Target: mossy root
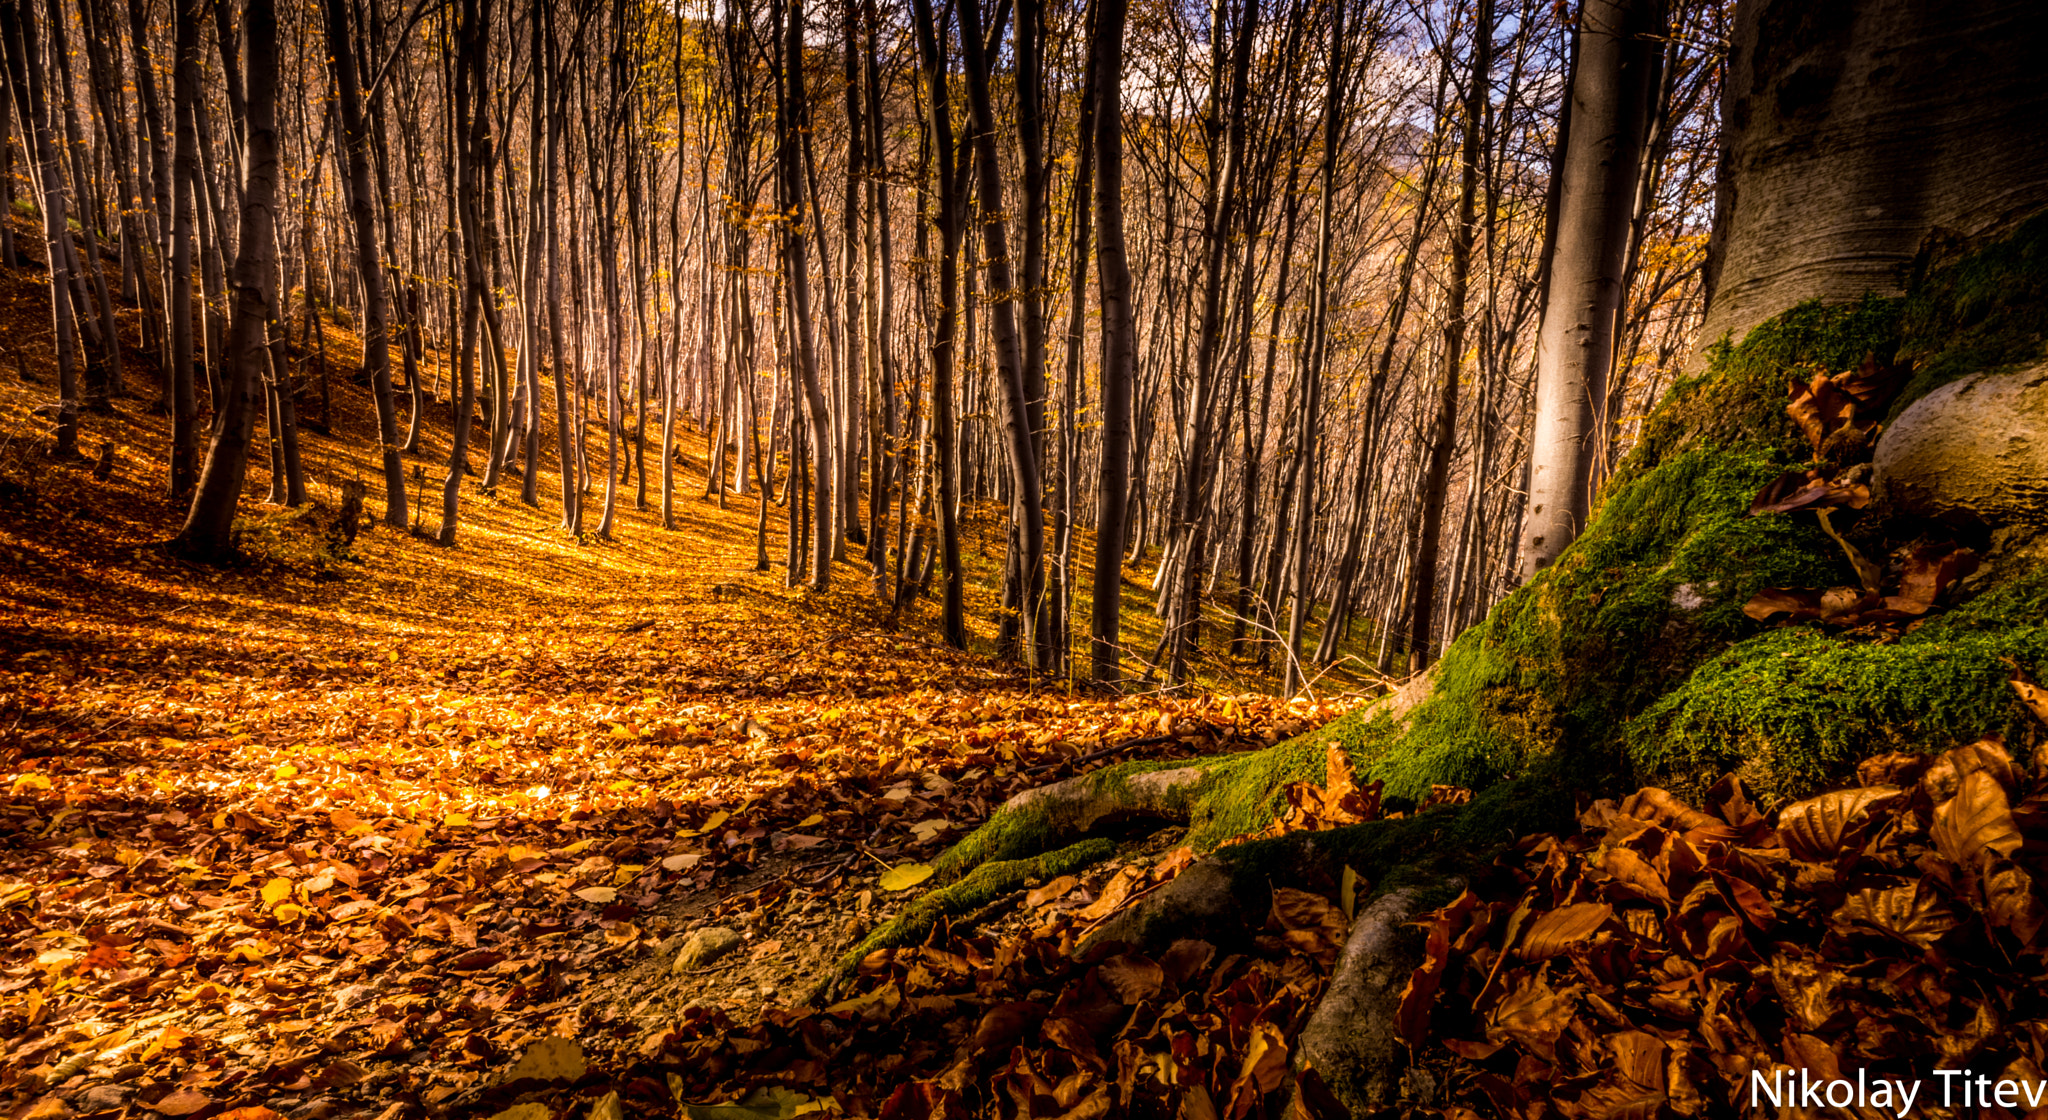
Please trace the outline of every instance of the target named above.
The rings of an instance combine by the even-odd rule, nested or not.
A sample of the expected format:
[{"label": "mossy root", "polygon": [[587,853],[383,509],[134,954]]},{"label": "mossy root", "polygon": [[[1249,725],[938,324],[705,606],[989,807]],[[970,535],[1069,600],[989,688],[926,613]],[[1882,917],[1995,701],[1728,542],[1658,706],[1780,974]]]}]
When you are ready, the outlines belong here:
[{"label": "mossy root", "polygon": [[850,977],[863,959],[873,952],[914,942],[941,918],[967,913],[1010,891],[1020,888],[1029,879],[1050,879],[1107,858],[1117,849],[1113,840],[1094,837],[1036,857],[987,862],[954,883],[926,892],[891,920],[876,928],[838,961],[833,987]]}]

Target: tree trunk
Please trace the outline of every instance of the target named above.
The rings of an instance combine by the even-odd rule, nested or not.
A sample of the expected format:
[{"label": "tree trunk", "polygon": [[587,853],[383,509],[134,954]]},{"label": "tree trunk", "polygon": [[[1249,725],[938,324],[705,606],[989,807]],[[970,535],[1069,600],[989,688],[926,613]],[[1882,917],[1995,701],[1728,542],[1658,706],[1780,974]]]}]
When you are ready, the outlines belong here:
[{"label": "tree trunk", "polygon": [[1443,376],[1422,492],[1423,504],[1414,572],[1414,602],[1409,627],[1408,672],[1419,672],[1431,659],[1429,637],[1434,619],[1437,576],[1450,463],[1455,449],[1461,372],[1468,319],[1467,290],[1475,229],[1482,114],[1488,102],[1494,0],[1479,0],[1474,27],[1473,65],[1468,84],[1460,157],[1461,181],[1456,227],[1453,231],[1451,270],[1446,296],[1447,312],[1442,358]]},{"label": "tree trunk", "polygon": [[[32,7],[23,7],[11,0],[0,0],[0,34],[4,34],[14,103],[22,108],[22,136],[32,141],[32,181],[42,215],[53,312],[54,345],[59,375],[59,399],[53,457],[66,460],[78,456],[79,381],[73,306],[67,272],[69,239],[64,172],[44,92],[36,18]],[[232,515],[233,492],[227,497]]]},{"label": "tree trunk", "polygon": [[231,525],[242,485],[255,414],[253,395],[259,387],[268,358],[265,343],[266,326],[274,316],[274,239],[279,167],[275,114],[277,77],[276,20],[272,0],[245,0],[241,41],[246,79],[241,207],[235,263],[229,280],[233,295],[221,400],[214,435],[187,519],[173,547],[194,558],[215,558],[233,551]]},{"label": "tree trunk", "polygon": [[1606,440],[1597,425],[1613,358],[1615,317],[1625,294],[1623,276],[1642,154],[1650,119],[1664,20],[1664,0],[1588,0],[1579,24],[1576,62],[1570,91],[1572,129],[1560,162],[1556,232],[1549,265],[1548,296],[1538,333],[1535,430],[1531,451],[1528,507],[1520,545],[1520,570],[1524,579],[1551,562],[1583,528],[1591,503],[1592,472]]},{"label": "tree trunk", "polygon": [[364,368],[371,385],[377,416],[379,448],[386,488],[385,525],[401,530],[407,525],[407,497],[397,429],[396,405],[391,385],[387,323],[387,305],[370,168],[370,136],[365,119],[345,0],[325,0],[326,29],[342,127],[349,190],[348,203],[355,228],[358,272],[363,291]]},{"label": "tree trunk", "polygon": [[1903,0],[1745,0],[1737,6],[1723,90],[1724,141],[1708,279],[1711,301],[1690,366],[1701,367],[1707,347],[1725,336],[1738,343],[1754,325],[1805,299],[1839,301],[1900,293],[1928,236],[1939,229],[1974,240],[1996,235],[2048,204],[2048,84],[2041,76],[2040,6],[2028,0],[1964,0],[1936,5]]},{"label": "tree trunk", "polygon": [[1120,675],[1120,615],[1122,584],[1122,545],[1125,535],[1130,472],[1131,421],[1136,339],[1131,303],[1131,275],[1126,255],[1123,207],[1122,60],[1128,0],[1097,0],[1096,20],[1089,52],[1089,81],[1095,97],[1095,189],[1098,290],[1103,314],[1099,361],[1102,392],[1102,435],[1097,494],[1096,541],[1091,610],[1091,676],[1098,681],[1115,681]]}]

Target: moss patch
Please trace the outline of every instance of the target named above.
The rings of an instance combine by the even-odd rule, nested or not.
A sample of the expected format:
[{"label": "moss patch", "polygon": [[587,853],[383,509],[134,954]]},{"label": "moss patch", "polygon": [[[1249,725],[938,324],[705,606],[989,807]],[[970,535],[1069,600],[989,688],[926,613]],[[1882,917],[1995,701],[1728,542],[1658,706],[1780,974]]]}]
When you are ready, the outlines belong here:
[{"label": "moss patch", "polygon": [[986,862],[955,883],[924,893],[894,918],[875,929],[839,961],[837,972],[847,976],[865,956],[877,950],[896,947],[918,939],[942,918],[964,914],[1022,886],[1029,879],[1051,879],[1109,857],[1117,850],[1114,842],[1104,838],[1093,838],[1032,858]]},{"label": "moss patch", "polygon": [[2048,572],[2035,567],[1890,642],[1879,642],[1829,634],[1814,625],[1773,630],[1737,644],[1704,665],[1630,724],[1626,740],[1636,772],[1686,793],[1697,793],[1717,773],[1736,770],[1765,798],[1795,796],[1846,777],[1857,759],[1884,750],[1923,751],[1996,734],[2017,745],[2025,742],[2031,722],[2007,682],[2014,667],[2038,677],[2048,663]]}]

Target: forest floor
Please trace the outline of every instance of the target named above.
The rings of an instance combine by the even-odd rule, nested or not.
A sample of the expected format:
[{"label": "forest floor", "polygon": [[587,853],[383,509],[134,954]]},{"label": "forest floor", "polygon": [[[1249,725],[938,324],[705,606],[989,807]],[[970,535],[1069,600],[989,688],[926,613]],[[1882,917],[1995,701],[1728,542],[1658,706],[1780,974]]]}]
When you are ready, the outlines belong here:
[{"label": "forest floor", "polygon": [[[673,1086],[646,1072],[710,1036],[749,1053],[748,1035],[820,1011],[840,957],[913,898],[922,860],[971,829],[1012,793],[1109,762],[1260,747],[1334,716],[1351,700],[1278,702],[1259,695],[1117,693],[1050,687],[996,661],[937,646],[927,617],[890,618],[863,589],[863,567],[841,563],[828,594],[785,588],[781,571],[753,572],[755,500],[702,501],[704,438],[685,434],[675,532],[623,488],[613,541],[562,534],[555,515],[465,485],[458,548],[366,522],[352,543],[334,536],[339,481],[372,475],[369,395],[336,378],[328,430],[303,439],[311,505],[296,511],[258,505],[267,481],[261,437],[250,469],[240,564],[205,569],[165,553],[179,513],[163,495],[168,421],[133,397],[83,421],[85,463],[50,464],[37,451],[48,423],[47,287],[22,269],[0,282],[0,322],[42,380],[0,386],[0,1040],[0,1114],[332,1117],[495,1113],[547,1084],[507,1067],[562,1056],[541,1040],[575,1039],[575,1067],[532,1116],[581,1113],[617,1089],[630,1107],[728,1101],[759,1084],[825,1084],[797,1055],[777,1079],[696,1060]],[[1022,1033],[1021,1007],[1077,982],[1059,946],[1187,863],[1171,832],[1133,836],[1114,859],[1002,896],[884,991],[868,976],[835,1015],[867,1028],[833,1060],[840,1109],[869,1115],[944,1073],[963,1037],[982,1054]],[[1199,1029],[1219,1102],[1241,1081],[1255,1098],[1282,1054],[1275,1028],[1312,1007],[1322,970],[1280,945],[1261,957],[1180,959],[1173,982],[1231,984],[1244,1014]],[[1107,1101],[1099,1075],[1043,1086],[1048,1102]],[[970,527],[969,562],[993,572],[1001,554],[981,524]],[[429,432],[425,497],[434,500],[445,454]],[[977,581],[969,608],[986,631],[995,592]],[[782,511],[770,508],[770,554],[781,556]],[[977,993],[970,961],[1005,973]],[[91,470],[103,443],[114,446],[107,478]],[[339,330],[328,336],[336,362],[352,357]],[[1131,982],[1159,986],[1157,964]]]}]

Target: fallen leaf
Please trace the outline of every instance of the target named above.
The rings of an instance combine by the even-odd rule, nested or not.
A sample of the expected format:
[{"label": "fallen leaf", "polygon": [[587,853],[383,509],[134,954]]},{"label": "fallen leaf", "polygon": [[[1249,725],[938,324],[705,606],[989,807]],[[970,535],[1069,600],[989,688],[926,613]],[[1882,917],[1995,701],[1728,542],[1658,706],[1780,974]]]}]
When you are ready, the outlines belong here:
[{"label": "fallen leaf", "polygon": [[890,891],[900,891],[912,888],[928,880],[934,874],[934,868],[929,865],[918,863],[912,863],[895,866],[882,874],[878,884],[882,889]]}]

